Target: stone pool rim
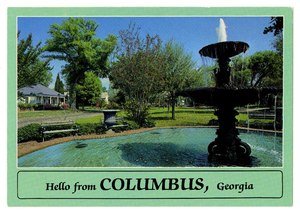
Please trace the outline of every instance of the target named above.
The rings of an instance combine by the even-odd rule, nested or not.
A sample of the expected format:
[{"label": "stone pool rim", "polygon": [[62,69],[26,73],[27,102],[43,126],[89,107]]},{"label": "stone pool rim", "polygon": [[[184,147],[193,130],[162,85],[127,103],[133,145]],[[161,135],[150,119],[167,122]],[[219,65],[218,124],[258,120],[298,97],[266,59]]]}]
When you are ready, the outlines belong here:
[{"label": "stone pool rim", "polygon": [[[160,127],[146,128],[142,128],[134,130],[130,130],[118,133],[100,134],[102,135],[96,134],[85,135],[79,136],[70,136],[61,138],[57,138],[49,140],[44,142],[30,141],[22,143],[17,144],[17,158],[19,158],[26,155],[39,150],[55,145],[65,143],[76,140],[82,140],[95,139],[108,138],[120,136],[125,136],[154,130],[159,129],[183,128],[216,128],[219,126],[169,126],[167,127]],[[256,132],[277,133],[282,134],[282,131],[267,130],[263,129],[258,129],[242,127],[236,127],[240,130],[247,131],[247,130]]]}]

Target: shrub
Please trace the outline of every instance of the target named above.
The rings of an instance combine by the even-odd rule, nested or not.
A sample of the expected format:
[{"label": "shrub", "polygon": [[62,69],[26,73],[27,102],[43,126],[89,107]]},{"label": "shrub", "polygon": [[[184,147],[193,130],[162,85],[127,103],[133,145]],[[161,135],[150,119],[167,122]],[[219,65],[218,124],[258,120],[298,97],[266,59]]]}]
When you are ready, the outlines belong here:
[{"label": "shrub", "polygon": [[139,129],[141,127],[134,121],[131,120],[127,120],[125,121],[128,126],[127,127],[128,131],[129,130]]},{"label": "shrub", "polygon": [[32,140],[40,141],[42,137],[41,133],[40,132],[40,128],[41,128],[40,124],[31,124],[24,127],[18,128],[18,143],[24,142]]},{"label": "shrub", "polygon": [[61,106],[49,104],[38,104],[40,105],[36,105],[35,110],[60,110],[61,108]]},{"label": "shrub", "polygon": [[70,108],[69,105],[70,104],[64,103],[60,105],[60,108],[64,110],[68,110]]},{"label": "shrub", "polygon": [[147,103],[142,103],[138,101],[134,100],[129,100],[125,102],[125,107],[129,119],[135,121],[139,126],[140,127],[147,127],[143,124],[147,123],[148,117],[149,117],[149,113],[150,105]]},{"label": "shrub", "polygon": [[105,125],[101,125],[98,123],[85,123],[87,124],[82,124],[78,125],[79,130],[78,134],[80,135],[95,134],[103,134],[108,130],[103,126]]},{"label": "shrub", "polygon": [[150,128],[155,127],[155,121],[154,120],[150,118],[146,118],[144,122],[142,127],[146,128]]},{"label": "shrub", "polygon": [[18,103],[18,106],[20,110],[33,110],[38,106],[36,104],[24,103]]}]

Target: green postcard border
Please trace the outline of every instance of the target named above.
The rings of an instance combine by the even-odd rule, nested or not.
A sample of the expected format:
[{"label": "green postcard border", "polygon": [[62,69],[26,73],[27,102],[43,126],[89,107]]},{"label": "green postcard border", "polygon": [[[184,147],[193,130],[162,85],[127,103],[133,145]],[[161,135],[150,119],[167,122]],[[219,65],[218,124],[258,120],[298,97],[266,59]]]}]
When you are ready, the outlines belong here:
[{"label": "green postcard border", "polygon": [[[8,193],[7,201],[9,206],[291,206],[293,193],[293,120],[293,9],[286,7],[230,7],[199,8],[195,7],[183,8],[158,7],[122,8],[115,7],[109,8],[69,8],[65,7],[55,8],[13,8],[8,8],[8,42],[7,46],[8,50],[8,89],[7,111],[8,117],[7,127],[8,143],[7,147],[8,175],[7,177]],[[118,200],[117,202],[109,200],[51,200],[26,200],[20,201],[17,197],[17,175],[19,171],[24,169],[17,167],[17,150],[16,146],[17,124],[17,120],[16,101],[17,97],[16,84],[16,51],[17,37],[16,39],[17,28],[16,17],[20,16],[109,16],[188,16],[284,16],[284,104],[283,141],[284,145],[283,150],[284,159],[283,163],[283,167],[267,168],[256,168],[253,170],[281,170],[283,173],[283,197],[279,199],[264,199],[258,200],[246,199],[224,200],[220,199],[210,200],[158,200],[151,199],[142,201],[130,200]],[[199,168],[165,168],[161,169],[154,169],[158,172],[168,170],[199,170]],[[130,170],[130,168],[106,168],[102,171],[112,170],[116,171],[125,170]],[[249,170],[249,168],[228,168],[228,170],[233,170],[242,171]],[[70,168],[73,170],[85,170],[85,168]],[[71,169],[60,168],[59,171],[67,171]],[[203,170],[215,170],[213,169],[203,168]],[[94,169],[99,172],[99,167]],[[44,168],[45,172],[50,168]],[[149,168],[150,172],[154,168]],[[34,168],[29,169],[34,171]],[[145,171],[145,168],[140,169]],[[35,170],[42,170],[40,168]]]}]

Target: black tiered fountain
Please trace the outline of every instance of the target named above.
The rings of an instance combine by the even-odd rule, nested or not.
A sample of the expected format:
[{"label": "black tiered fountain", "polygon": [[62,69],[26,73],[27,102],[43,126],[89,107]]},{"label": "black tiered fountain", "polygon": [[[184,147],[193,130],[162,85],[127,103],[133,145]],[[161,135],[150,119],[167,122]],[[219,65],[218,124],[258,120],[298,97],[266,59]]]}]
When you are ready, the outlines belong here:
[{"label": "black tiered fountain", "polygon": [[257,103],[261,97],[273,92],[275,90],[271,88],[258,89],[254,88],[238,88],[233,86],[230,81],[230,58],[246,51],[250,47],[247,43],[239,41],[226,41],[224,42],[220,42],[203,47],[199,52],[201,56],[208,57],[215,59],[218,65],[218,68],[214,70],[216,85],[214,88],[203,88],[186,90],[178,93],[178,95],[191,97],[195,101],[206,105],[216,107],[215,115],[218,117],[218,124],[219,126],[216,133],[217,136],[214,141],[209,144],[208,149],[210,160],[232,164],[240,163],[245,161],[248,162],[250,156],[251,150],[250,146],[238,137],[239,132],[236,126],[237,119],[235,117],[239,114],[235,109],[235,107],[242,106],[249,104]]},{"label": "black tiered fountain", "polygon": [[246,89],[237,89],[230,84],[230,68],[229,66],[230,58],[246,51],[250,47],[247,43],[236,41],[230,41],[228,42],[220,42],[206,46],[199,51],[200,55],[216,59],[219,66],[215,71],[216,88],[209,93],[211,98],[207,100],[206,104],[216,106],[218,110],[214,113],[218,118],[219,128],[216,133],[217,137],[214,141],[209,144],[208,149],[209,154],[213,155],[220,156],[230,161],[235,161],[242,158],[243,159],[249,157],[251,150],[250,146],[242,141],[238,136],[238,132],[236,125],[237,119],[234,117],[238,115],[238,113],[234,108],[237,106],[245,105],[252,102],[256,102],[258,98],[257,90]]}]

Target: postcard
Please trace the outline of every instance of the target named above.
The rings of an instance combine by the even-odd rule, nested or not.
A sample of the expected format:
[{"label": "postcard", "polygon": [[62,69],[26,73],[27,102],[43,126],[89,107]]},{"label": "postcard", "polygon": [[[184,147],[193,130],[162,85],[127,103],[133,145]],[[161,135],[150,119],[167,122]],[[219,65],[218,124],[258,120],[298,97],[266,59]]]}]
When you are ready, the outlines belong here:
[{"label": "postcard", "polygon": [[292,137],[293,99],[293,13],[291,8],[276,7],[262,8],[149,8],[8,8],[8,206],[291,206],[293,198],[293,141]]}]

